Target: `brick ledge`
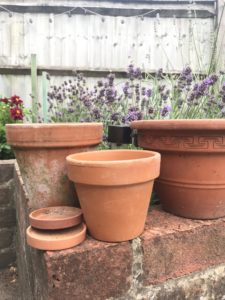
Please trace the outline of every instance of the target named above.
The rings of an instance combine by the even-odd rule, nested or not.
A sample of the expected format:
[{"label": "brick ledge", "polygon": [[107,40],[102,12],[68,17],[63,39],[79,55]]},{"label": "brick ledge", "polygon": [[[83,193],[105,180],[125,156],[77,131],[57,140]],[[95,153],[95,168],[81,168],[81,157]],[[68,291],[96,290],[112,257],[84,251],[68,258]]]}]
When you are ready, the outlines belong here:
[{"label": "brick ledge", "polygon": [[[208,281],[213,280],[209,293],[213,294],[213,289],[221,290],[217,285],[224,277],[217,278],[207,274],[217,274],[217,271],[207,273],[210,268],[221,270],[220,264],[225,263],[225,218],[214,220],[203,221],[186,219],[174,216],[163,211],[157,206],[152,209],[148,216],[144,233],[140,237],[132,241],[115,244],[99,242],[89,238],[77,247],[61,251],[40,251],[33,249],[26,245],[25,232],[27,226],[28,200],[23,187],[18,168],[15,173],[18,234],[18,243],[20,254],[18,261],[20,284],[24,300],[60,300],[75,299],[79,300],[88,299],[94,300],[117,299],[149,299],[139,297],[140,293],[144,295],[155,291],[155,299],[159,299],[156,291],[160,289],[164,290],[164,285],[170,282],[170,286],[175,288],[177,280],[184,277],[196,278],[195,274],[204,274]],[[202,282],[193,279],[200,291]],[[172,291],[173,297],[163,299],[184,299],[184,297],[176,298]]]}]

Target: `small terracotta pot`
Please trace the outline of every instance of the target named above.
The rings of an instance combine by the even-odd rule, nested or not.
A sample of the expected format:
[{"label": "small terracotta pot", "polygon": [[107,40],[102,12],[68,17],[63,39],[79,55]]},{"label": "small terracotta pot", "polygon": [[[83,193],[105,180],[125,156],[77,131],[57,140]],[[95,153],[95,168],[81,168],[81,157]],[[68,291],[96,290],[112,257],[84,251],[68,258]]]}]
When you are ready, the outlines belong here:
[{"label": "small terracotta pot", "polygon": [[164,209],[167,211],[180,216],[196,219],[213,219],[225,216],[225,173],[224,169],[225,163],[225,120],[216,120],[210,119],[208,120],[164,120],[136,121],[132,123],[131,127],[137,130],[138,140],[139,146],[145,149],[155,150],[160,152],[162,156],[161,170],[159,179],[156,181],[155,188]]},{"label": "small terracotta pot", "polygon": [[28,205],[31,210],[43,207],[66,205],[74,205],[74,190],[67,177],[65,160],[66,156],[72,153],[81,152],[93,149],[101,142],[103,133],[103,127],[101,123],[58,123],[53,124],[11,124],[6,126],[7,142],[13,147],[29,199]]},{"label": "small terracotta pot", "polygon": [[54,207],[40,208],[42,209],[35,210],[29,214],[29,222],[31,226],[38,229],[47,230],[52,230],[68,228],[73,227],[81,223],[82,221],[82,213],[81,209],[75,207],[67,206],[56,206],[58,207]]},{"label": "small terracotta pot", "polygon": [[98,151],[74,154],[67,157],[68,171],[68,176],[75,184],[86,223],[90,233],[93,237],[99,240],[111,242],[118,242],[132,239],[140,235],[143,231],[151,195],[154,179],[159,176],[160,162],[160,155],[155,152],[136,150],[107,150],[105,151]]}]

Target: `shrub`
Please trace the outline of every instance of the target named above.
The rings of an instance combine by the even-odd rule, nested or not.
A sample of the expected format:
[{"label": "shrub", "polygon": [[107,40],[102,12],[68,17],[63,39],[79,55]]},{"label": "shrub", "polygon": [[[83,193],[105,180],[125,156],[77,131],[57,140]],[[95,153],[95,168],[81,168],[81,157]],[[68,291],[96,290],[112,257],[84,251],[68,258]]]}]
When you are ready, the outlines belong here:
[{"label": "shrub", "polygon": [[83,74],[77,73],[73,80],[65,81],[59,86],[52,86],[48,94],[49,110],[50,121],[55,122],[103,122],[106,133],[108,124],[129,124],[131,121],[143,119],[160,119],[171,118],[175,119],[182,118],[223,118],[225,115],[225,88],[224,73],[212,74],[206,76],[194,74],[189,66],[185,67],[180,74],[172,75],[165,75],[161,68],[154,76],[147,74],[144,75],[140,68],[130,64],[127,71],[127,80],[121,84],[115,84],[115,76],[112,72],[105,78],[96,82],[92,88],[88,87]]},{"label": "shrub", "polygon": [[23,120],[24,116],[24,112],[23,103],[22,99],[19,96],[15,95],[9,98],[1,98],[0,101],[0,159],[9,159],[14,158],[14,155],[12,150],[10,146],[8,144],[7,146],[6,138],[5,125],[9,123],[21,122]]}]

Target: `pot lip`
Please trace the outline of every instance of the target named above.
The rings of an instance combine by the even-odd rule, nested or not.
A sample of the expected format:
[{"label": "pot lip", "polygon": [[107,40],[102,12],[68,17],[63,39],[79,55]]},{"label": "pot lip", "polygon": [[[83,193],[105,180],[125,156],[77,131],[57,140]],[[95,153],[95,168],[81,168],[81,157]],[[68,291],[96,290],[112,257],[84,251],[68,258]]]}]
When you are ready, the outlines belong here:
[{"label": "pot lip", "polygon": [[82,147],[91,145],[95,145],[99,144],[102,140],[103,130],[103,123],[30,123],[28,124],[6,124],[6,133],[8,144],[15,148],[61,148]]},{"label": "pot lip", "polygon": [[103,123],[99,122],[83,122],[85,123],[79,122],[69,122],[67,123],[22,123],[6,124],[6,127],[10,129],[10,128],[27,129],[34,129],[49,128],[68,127],[94,127],[92,126],[102,127],[103,125]]},{"label": "pot lip", "polygon": [[135,121],[131,122],[131,128],[141,130],[147,130],[145,129],[154,130],[200,130],[204,131],[205,130],[212,130],[225,129],[225,119],[170,119],[168,120],[143,120]]},{"label": "pot lip", "polygon": [[[67,164],[72,165],[88,166],[90,167],[110,165],[110,166],[121,165],[125,165],[136,162],[136,163],[140,162],[144,163],[145,161],[146,163],[150,160],[160,159],[161,156],[160,153],[153,151],[145,150],[141,150],[121,149],[116,149],[114,150],[102,150],[79,153],[68,155],[66,158]],[[79,156],[83,156],[90,155],[90,154],[94,155],[101,152],[103,153],[107,153],[111,152],[112,154],[118,152],[127,153],[127,152],[131,153],[131,151],[133,151],[137,153],[144,153],[148,156],[138,158],[122,160],[112,160],[114,161],[106,160],[100,160],[102,161],[94,160],[87,160],[77,159],[73,157]]]}]

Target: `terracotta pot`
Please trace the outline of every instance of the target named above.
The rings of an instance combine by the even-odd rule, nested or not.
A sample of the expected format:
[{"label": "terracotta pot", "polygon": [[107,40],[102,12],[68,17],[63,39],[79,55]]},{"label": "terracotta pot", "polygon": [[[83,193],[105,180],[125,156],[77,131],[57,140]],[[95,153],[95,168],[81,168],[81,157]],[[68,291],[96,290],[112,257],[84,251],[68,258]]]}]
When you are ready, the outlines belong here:
[{"label": "terracotta pot", "polygon": [[67,177],[66,172],[66,165],[65,160],[66,156],[72,153],[80,152],[93,149],[102,141],[103,127],[101,123],[58,123],[53,124],[11,124],[6,126],[7,142],[13,147],[29,199],[28,205],[31,210],[43,207],[66,205],[74,205],[74,190]]},{"label": "terracotta pot", "polygon": [[161,169],[160,176],[155,185],[156,191],[161,201],[163,208],[167,211],[180,216],[197,219],[212,219],[225,216],[225,173],[224,169],[225,163],[225,120],[211,120],[164,120],[136,121],[131,124],[132,128],[137,129],[138,141],[139,146],[148,149],[161,152],[162,158]]},{"label": "terracotta pot", "polygon": [[159,176],[160,160],[160,156],[158,153],[139,150],[107,150],[105,151],[97,151],[71,155],[67,157],[68,171],[69,178],[74,181],[86,223],[90,233],[93,237],[99,240],[111,242],[118,242],[132,239],[140,235],[143,231],[148,209],[154,179]]}]

